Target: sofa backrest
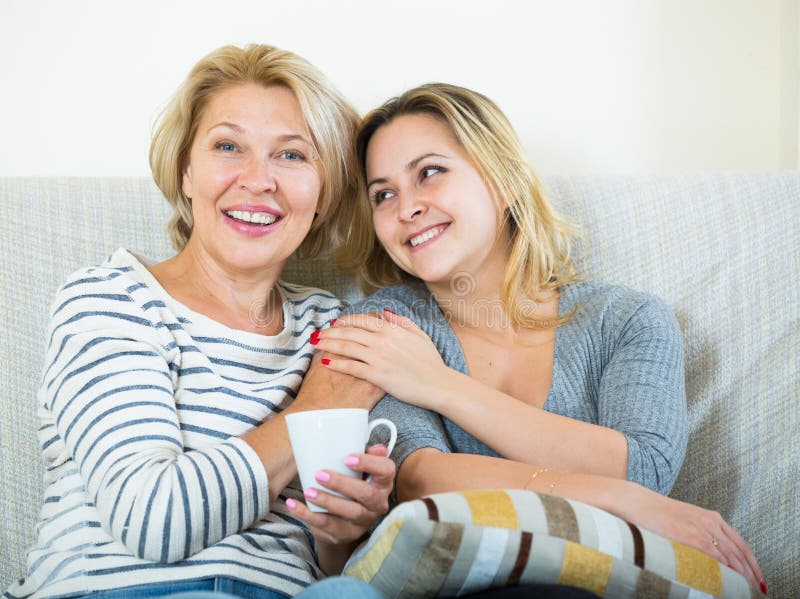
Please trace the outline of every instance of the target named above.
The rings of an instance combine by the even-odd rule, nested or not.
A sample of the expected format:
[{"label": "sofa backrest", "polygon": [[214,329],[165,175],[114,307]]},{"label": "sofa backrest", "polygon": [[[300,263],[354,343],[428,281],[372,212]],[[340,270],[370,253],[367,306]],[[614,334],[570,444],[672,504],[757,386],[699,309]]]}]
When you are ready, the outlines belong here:
[{"label": "sofa backrest", "polygon": [[[557,208],[585,229],[585,237],[577,246],[578,263],[587,276],[638,288],[661,296],[675,311],[686,339],[686,375],[691,435],[687,458],[672,496],[720,511],[755,549],[774,597],[800,595],[800,509],[797,496],[800,465],[800,260],[800,174],[794,173],[683,176],[551,178],[544,181]],[[82,266],[98,263],[120,246],[155,259],[173,254],[164,227],[170,209],[153,184],[146,178],[0,178],[0,302],[5,330],[0,337],[0,475],[3,487],[0,496],[0,590],[24,571],[25,548],[32,540],[42,496],[42,466],[36,439],[35,398],[43,356],[49,306],[55,290],[70,272]],[[329,289],[341,297],[354,300],[359,294],[352,282],[337,274],[329,259],[290,264],[284,279]]]}]

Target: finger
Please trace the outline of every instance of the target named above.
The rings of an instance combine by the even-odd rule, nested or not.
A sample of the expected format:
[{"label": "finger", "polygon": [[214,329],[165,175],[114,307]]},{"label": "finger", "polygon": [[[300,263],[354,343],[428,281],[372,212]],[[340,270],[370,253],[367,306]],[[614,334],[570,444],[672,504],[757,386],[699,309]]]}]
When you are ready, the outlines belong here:
[{"label": "finger", "polygon": [[314,338],[324,341],[331,340],[344,340],[358,343],[365,346],[370,346],[374,341],[375,333],[358,327],[350,326],[337,326],[337,327],[325,329],[312,333],[312,345]]},{"label": "finger", "polygon": [[383,443],[378,443],[367,448],[366,453],[373,455],[382,457],[386,457],[388,454],[386,445],[382,444]]},{"label": "finger", "polygon": [[376,380],[369,366],[360,361],[350,359],[341,357],[327,357],[323,356],[321,359],[321,364],[332,370],[358,378],[369,382],[379,387],[382,386]]},{"label": "finger", "polygon": [[[314,503],[314,504],[327,510],[328,514],[324,514],[329,518],[339,518],[360,526],[369,526],[375,519],[377,515],[358,502],[348,497],[340,497],[327,492],[325,490],[316,488],[309,488],[304,491],[306,498]],[[325,528],[330,528],[331,522],[320,522],[319,526]],[[319,515],[319,512],[313,515]]]},{"label": "finger", "polygon": [[415,322],[407,317],[399,315],[387,308],[383,312],[384,319],[391,323],[399,326],[417,331],[424,334],[424,333]]},{"label": "finger", "polygon": [[376,331],[381,329],[386,323],[381,312],[368,312],[370,313],[351,314],[337,318],[332,328],[336,329],[344,327],[357,327],[367,330]]},{"label": "finger", "polygon": [[[392,460],[385,455],[386,448],[381,444],[370,447],[375,453],[368,451],[364,454],[356,454],[349,456],[345,461],[345,465],[352,470],[370,475],[374,484],[383,485],[391,485],[394,480],[396,466]],[[383,455],[379,455],[382,450]]]},{"label": "finger", "polygon": [[321,338],[314,344],[317,349],[331,354],[335,354],[339,357],[353,360],[357,360],[364,363],[370,363],[370,359],[376,354],[372,349],[355,341]]},{"label": "finger", "polygon": [[754,582],[755,586],[759,587],[763,579],[763,575],[753,554],[750,548],[737,532],[726,523],[720,527],[720,534],[731,548],[731,554],[735,555],[739,566],[738,571],[748,578],[752,578]]}]

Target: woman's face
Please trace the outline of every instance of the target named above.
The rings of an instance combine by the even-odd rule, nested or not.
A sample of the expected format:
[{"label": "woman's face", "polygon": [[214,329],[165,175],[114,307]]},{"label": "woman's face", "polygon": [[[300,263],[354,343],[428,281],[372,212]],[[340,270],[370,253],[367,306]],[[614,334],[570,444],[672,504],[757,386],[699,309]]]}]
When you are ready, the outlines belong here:
[{"label": "woman's face", "polygon": [[399,116],[375,132],[368,145],[366,159],[368,194],[373,211],[373,221],[377,237],[394,262],[404,270],[429,284],[450,283],[457,277],[469,276],[478,277],[488,268],[496,268],[505,261],[505,245],[497,243],[500,212],[482,178],[447,125],[435,117],[425,114]]},{"label": "woman's face", "polygon": [[282,86],[265,87],[255,84],[242,84],[223,89],[214,94],[200,120],[183,173],[182,190],[192,201],[194,225],[188,245],[227,270],[238,271],[279,270],[303,240],[311,227],[321,190],[323,177],[300,107],[293,93]]}]

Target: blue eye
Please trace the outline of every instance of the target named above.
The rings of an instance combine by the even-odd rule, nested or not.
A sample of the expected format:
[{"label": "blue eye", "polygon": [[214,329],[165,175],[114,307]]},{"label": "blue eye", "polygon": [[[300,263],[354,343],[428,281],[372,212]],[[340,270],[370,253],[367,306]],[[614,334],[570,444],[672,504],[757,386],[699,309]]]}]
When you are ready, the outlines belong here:
[{"label": "blue eye", "polygon": [[214,145],[215,149],[223,150],[221,151],[225,152],[233,152],[237,150],[237,146],[231,142],[224,141],[222,142],[218,142]]},{"label": "blue eye", "polygon": [[280,153],[280,157],[292,161],[299,161],[304,160],[304,156],[300,153],[295,151],[284,151]]}]

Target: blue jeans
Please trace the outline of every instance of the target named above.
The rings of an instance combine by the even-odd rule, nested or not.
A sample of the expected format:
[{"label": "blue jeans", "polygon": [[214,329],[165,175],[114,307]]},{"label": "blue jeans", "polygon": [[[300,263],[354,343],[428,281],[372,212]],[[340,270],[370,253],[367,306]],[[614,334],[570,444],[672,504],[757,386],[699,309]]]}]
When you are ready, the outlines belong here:
[{"label": "blue jeans", "polygon": [[[288,595],[229,578],[217,577],[203,580],[133,586],[114,590],[105,591],[88,595],[86,599],[133,599],[163,597],[171,599],[289,599]],[[385,599],[381,593],[362,581],[346,577],[332,577],[312,584],[295,597],[299,599]]]}]

